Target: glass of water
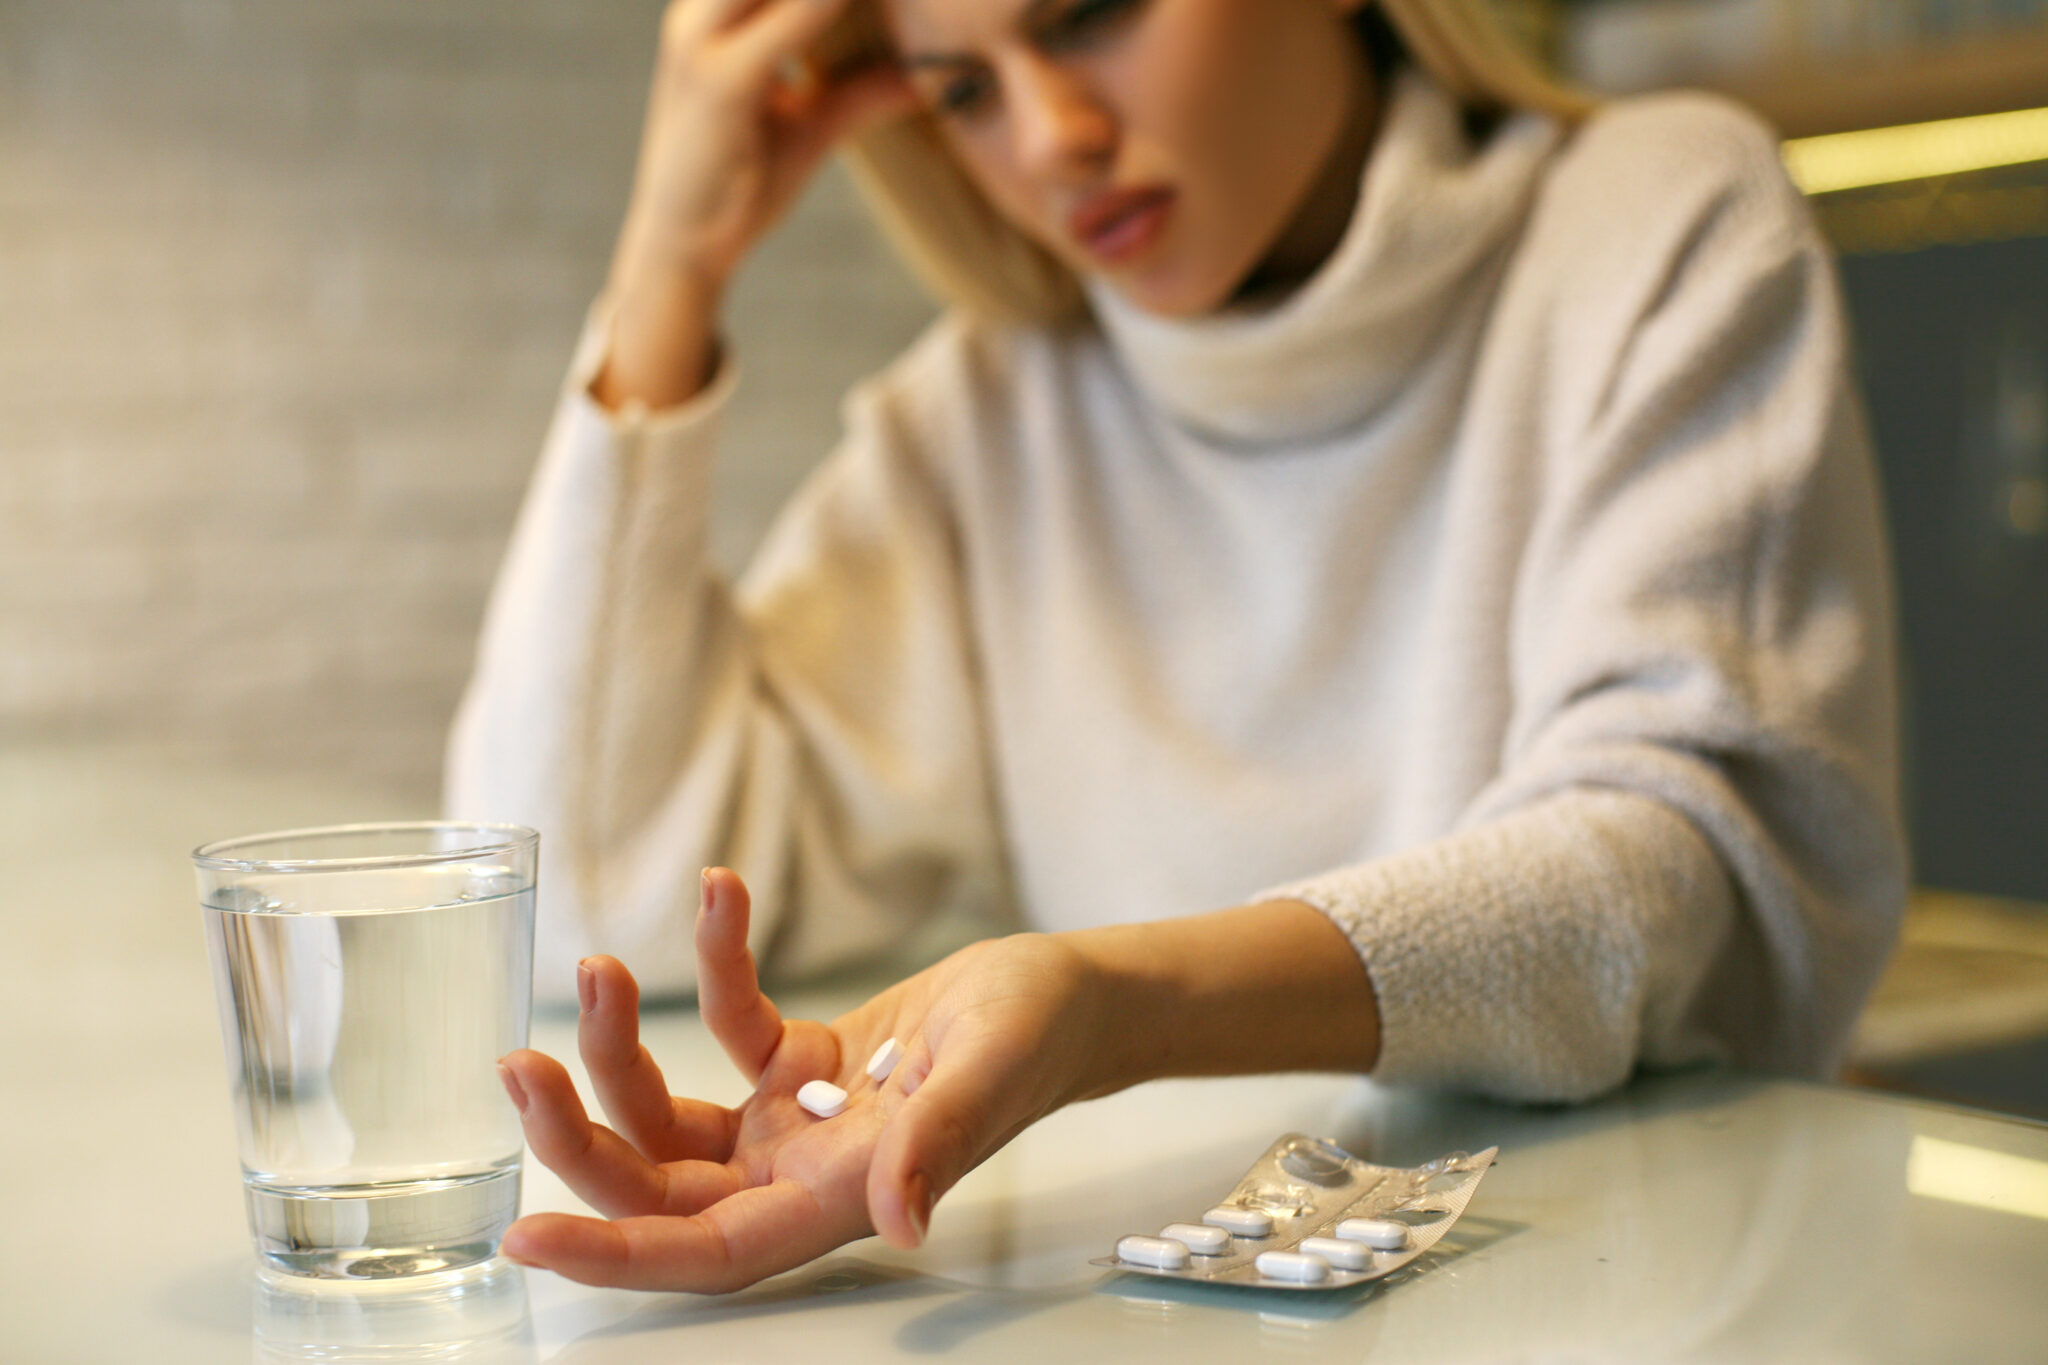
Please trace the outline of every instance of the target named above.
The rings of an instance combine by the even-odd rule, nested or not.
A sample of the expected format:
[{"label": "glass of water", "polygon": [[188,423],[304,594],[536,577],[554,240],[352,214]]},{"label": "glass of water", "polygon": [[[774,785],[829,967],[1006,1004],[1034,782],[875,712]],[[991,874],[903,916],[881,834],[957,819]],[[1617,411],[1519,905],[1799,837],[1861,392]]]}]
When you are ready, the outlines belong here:
[{"label": "glass of water", "polygon": [[514,825],[418,822],[289,831],[207,844],[194,853],[236,1115],[247,1208],[259,1256],[271,1270],[315,1279],[366,1282],[460,1270],[489,1259],[518,1208],[522,1132],[495,1073],[495,1059],[526,1044],[530,1010],[537,833]]}]

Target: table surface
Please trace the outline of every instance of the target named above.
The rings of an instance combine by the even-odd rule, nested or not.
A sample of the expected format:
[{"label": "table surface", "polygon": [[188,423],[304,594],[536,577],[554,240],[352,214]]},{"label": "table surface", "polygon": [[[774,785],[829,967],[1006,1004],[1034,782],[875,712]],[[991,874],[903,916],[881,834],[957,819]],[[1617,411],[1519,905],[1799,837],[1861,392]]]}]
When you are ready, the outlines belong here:
[{"label": "table surface", "polygon": [[[1154,1084],[1057,1114],[986,1163],[941,1204],[926,1248],[901,1254],[872,1239],[735,1296],[712,1298],[599,1291],[508,1265],[454,1301],[278,1291],[259,1282],[244,1225],[225,1072],[185,850],[205,838],[305,823],[420,814],[341,783],[242,776],[135,750],[44,749],[0,754],[0,844],[9,878],[0,903],[0,1029],[13,1045],[0,1061],[0,1179],[11,1235],[0,1241],[0,1359],[23,1362],[389,1360],[618,1362],[884,1359],[1237,1361],[1255,1352],[1358,1361],[2044,1361],[2048,1344],[2048,1127],[1858,1091],[1706,1071],[1648,1081],[1589,1107],[1517,1108],[1391,1092],[1350,1078],[1306,1076]],[[1375,1286],[1323,1293],[1230,1289],[1106,1272],[1087,1263],[1121,1236],[1200,1213],[1274,1138],[1289,1129],[1328,1136],[1368,1159],[1400,1165],[1497,1144],[1502,1154],[1458,1228],[1406,1273]],[[653,1018],[648,1039],[678,1088],[730,1102],[743,1090],[689,1012]],[[579,1207],[547,1171],[529,1163],[525,1210]],[[790,1012],[828,1012],[849,998],[847,984],[788,995]],[[534,1042],[573,1062],[570,1019],[542,1015]]]}]

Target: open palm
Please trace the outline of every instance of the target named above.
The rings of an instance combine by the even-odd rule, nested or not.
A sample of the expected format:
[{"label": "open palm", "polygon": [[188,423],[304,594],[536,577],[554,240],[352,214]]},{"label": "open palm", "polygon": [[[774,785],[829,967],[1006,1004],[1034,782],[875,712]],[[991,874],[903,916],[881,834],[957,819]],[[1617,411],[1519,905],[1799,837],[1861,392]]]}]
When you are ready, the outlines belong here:
[{"label": "open palm", "polygon": [[[831,1023],[785,1021],[760,989],[746,941],[749,898],[736,874],[709,871],[697,934],[701,1008],[706,1024],[756,1090],[736,1109],[670,1095],[654,1059],[638,1041],[638,986],[614,958],[588,958],[579,969],[579,1049],[611,1128],[591,1121],[565,1068],[540,1052],[516,1051],[501,1066],[534,1153],[605,1218],[546,1213],[521,1219],[505,1234],[505,1254],[588,1283],[714,1292],[739,1288],[877,1230],[900,1247],[921,1242],[935,1198],[1025,1126],[1081,1093],[1089,1012],[1081,1007],[1085,974],[1076,955],[1046,935],[1027,935],[975,944],[886,991]],[[814,1079],[828,1079],[850,1092],[846,1109],[821,1120],[796,1103],[796,1091]],[[875,1048],[893,1036],[907,1048],[902,1062],[879,1084],[863,1072]]]}]

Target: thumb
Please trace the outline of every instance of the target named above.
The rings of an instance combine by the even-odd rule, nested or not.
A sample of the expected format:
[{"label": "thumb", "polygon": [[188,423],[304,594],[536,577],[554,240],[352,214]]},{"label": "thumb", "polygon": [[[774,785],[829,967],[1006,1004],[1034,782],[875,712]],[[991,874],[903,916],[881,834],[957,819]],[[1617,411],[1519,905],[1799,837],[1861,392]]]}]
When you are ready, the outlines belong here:
[{"label": "thumb", "polygon": [[[969,1172],[1038,1117],[1008,1077],[1009,1068],[999,1065],[936,1063],[921,1038],[899,1068],[911,1092],[883,1129],[869,1167],[867,1194],[870,1219],[876,1231],[893,1246],[909,1250],[924,1242],[935,1202]],[[949,1050],[954,1057],[977,1050],[960,1047],[957,1037]]]}]

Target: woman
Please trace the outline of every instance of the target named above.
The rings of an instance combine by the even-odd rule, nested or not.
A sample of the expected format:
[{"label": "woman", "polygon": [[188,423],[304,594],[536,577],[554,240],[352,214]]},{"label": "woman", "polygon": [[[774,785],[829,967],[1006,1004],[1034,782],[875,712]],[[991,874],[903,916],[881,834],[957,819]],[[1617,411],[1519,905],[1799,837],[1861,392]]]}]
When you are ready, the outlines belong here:
[{"label": "woman", "polygon": [[[637,984],[616,958],[585,956],[577,969],[583,1050],[613,1132],[586,1117],[566,1072],[533,1052],[504,1068],[534,1151],[611,1220],[523,1219],[508,1254],[596,1282],[730,1289],[875,1230],[899,1246],[921,1240],[934,1200],[1023,1126],[1073,1100],[1151,1077],[1297,1068],[1564,1100],[1702,1056],[1817,1074],[1836,1061],[1902,904],[1894,794],[1889,614],[1869,457],[1845,376],[1839,307],[1825,258],[1769,138],[1745,116],[1706,99],[1667,96],[1591,111],[1514,59],[1466,0],[675,0],[668,11],[638,180],[604,300],[525,508],[452,747],[450,806],[549,831],[542,981],[581,954],[624,952],[663,990],[692,977],[671,947],[692,868],[728,862],[773,906],[773,964],[810,968],[872,948],[942,903],[1018,912],[1035,931],[970,946],[830,1025],[782,1021],[755,981],[749,894],[733,872],[705,873],[695,983],[707,1023],[757,1088],[739,1110],[670,1097],[637,1040]],[[849,406],[844,445],[791,504],[736,595],[704,563],[706,482],[715,420],[733,368],[717,354],[717,307],[729,278],[831,143],[858,127],[861,166],[912,258],[959,306]],[[821,1122],[798,1108],[800,1084],[824,1076],[855,1092],[843,1114]],[[893,1035],[910,1055],[877,1087],[860,1077],[872,1048]]]}]

